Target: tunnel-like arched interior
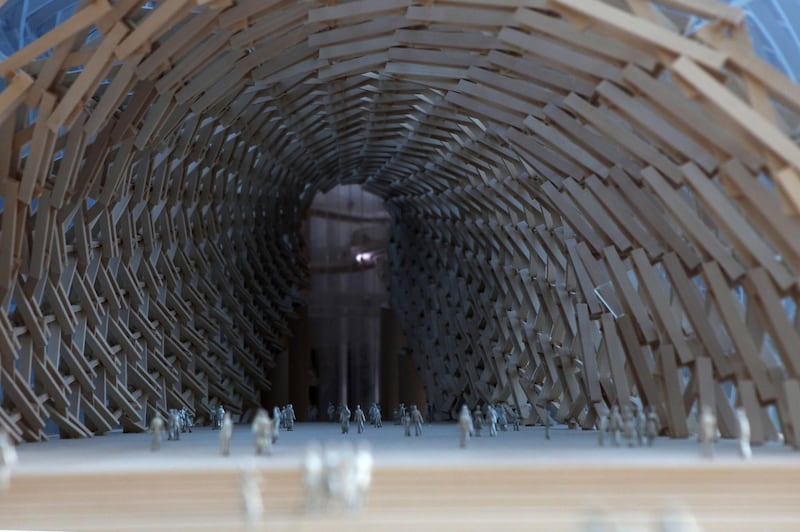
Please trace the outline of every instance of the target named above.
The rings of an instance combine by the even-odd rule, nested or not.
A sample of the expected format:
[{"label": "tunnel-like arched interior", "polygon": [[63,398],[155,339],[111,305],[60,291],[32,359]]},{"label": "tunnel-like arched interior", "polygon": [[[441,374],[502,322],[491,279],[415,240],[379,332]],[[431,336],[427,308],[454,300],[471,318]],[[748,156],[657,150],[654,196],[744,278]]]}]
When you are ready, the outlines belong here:
[{"label": "tunnel-like arched interior", "polygon": [[[48,419],[67,437],[90,436],[122,424],[127,430],[144,430],[149,411],[186,405],[203,417],[218,401],[243,414],[259,404],[277,357],[286,356],[290,322],[300,306],[309,271],[300,225],[316,193],[341,184],[358,184],[383,198],[392,217],[389,253],[391,300],[435,409],[447,414],[462,403],[505,401],[534,408],[527,419],[534,422],[549,404],[557,419],[591,427],[610,405],[638,399],[656,408],[669,435],[686,437],[693,404],[715,407],[723,436],[735,432],[734,405],[746,408],[756,443],[782,434],[788,443],[800,445],[800,345],[797,274],[800,263],[800,149],[790,136],[800,117],[800,88],[753,55],[739,10],[708,0],[534,0],[196,1],[85,0],[69,20],[0,63],[0,194],[3,204],[0,238],[0,423],[15,439],[42,440]],[[680,35],[691,17],[709,21],[692,38]]]}]

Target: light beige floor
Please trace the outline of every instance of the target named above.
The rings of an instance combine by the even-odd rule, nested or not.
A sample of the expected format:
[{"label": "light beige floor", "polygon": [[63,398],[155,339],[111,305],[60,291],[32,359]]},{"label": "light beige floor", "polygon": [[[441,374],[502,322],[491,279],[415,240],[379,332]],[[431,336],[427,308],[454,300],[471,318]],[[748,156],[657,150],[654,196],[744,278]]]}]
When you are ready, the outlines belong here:
[{"label": "light beige floor", "polygon": [[[598,448],[595,433],[554,428],[549,442],[540,427],[474,439],[467,450],[458,449],[455,425],[427,425],[421,438],[404,438],[400,427],[388,425],[378,431],[370,427],[365,434],[342,436],[335,425],[299,423],[295,432],[282,434],[272,457],[254,457],[250,427],[236,427],[230,458],[217,454],[218,433],[203,427],[175,442],[164,442],[160,452],[150,453],[148,434],[111,434],[89,440],[56,441],[21,445],[10,489],[0,495],[0,529],[103,530],[246,530],[238,486],[241,468],[256,470],[260,480],[266,516],[248,529],[275,530],[583,530],[598,512],[629,530],[654,530],[661,515],[675,508],[686,508],[706,530],[800,530],[800,494],[796,488],[800,473],[800,455],[781,445],[755,447],[753,461],[744,464],[737,458],[735,441],[721,441],[713,462],[699,458],[695,441],[659,439],[653,448]],[[315,440],[330,442],[369,440],[377,463],[373,483],[365,509],[356,514],[332,511],[316,516],[304,515],[299,466],[306,443]]]}]

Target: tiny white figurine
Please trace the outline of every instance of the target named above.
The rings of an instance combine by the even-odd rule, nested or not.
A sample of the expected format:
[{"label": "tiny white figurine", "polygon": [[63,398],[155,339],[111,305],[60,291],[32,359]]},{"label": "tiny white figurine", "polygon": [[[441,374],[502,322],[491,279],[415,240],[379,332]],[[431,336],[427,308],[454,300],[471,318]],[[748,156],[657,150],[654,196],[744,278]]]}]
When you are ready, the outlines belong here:
[{"label": "tiny white figurine", "polygon": [[612,441],[615,446],[619,446],[619,440],[620,432],[623,427],[623,421],[622,417],[620,413],[619,405],[615,404],[612,408],[608,421],[608,428],[611,433]]},{"label": "tiny white figurine", "polygon": [[272,427],[271,425],[272,433],[272,444],[276,443],[278,439],[280,431],[280,425],[281,413],[279,408],[276,405],[273,409]]},{"label": "tiny white figurine", "polygon": [[636,410],[636,425],[637,441],[639,446],[643,446],[646,439],[646,416],[643,409],[640,405]]},{"label": "tiny white figurine", "polygon": [[461,409],[458,422],[460,434],[460,448],[466,448],[467,443],[474,430],[472,419],[469,412],[469,409],[465,403]]},{"label": "tiny white figurine", "polygon": [[181,432],[187,432],[191,433],[192,431],[191,429],[193,425],[193,420],[190,415],[188,410],[186,407],[182,407],[179,412],[180,417],[181,421]]},{"label": "tiny white figurine", "polygon": [[225,411],[221,424],[220,431],[220,451],[222,455],[227,456],[230,454],[230,445],[233,429],[233,425],[230,413]]},{"label": "tiny white figurine", "polygon": [[354,485],[352,491],[354,495],[348,502],[348,505],[351,510],[356,510],[362,507],[365,495],[369,488],[371,483],[373,463],[374,462],[371,451],[368,445],[360,441],[356,448],[353,466],[354,469],[352,481]]},{"label": "tiny white figurine", "polygon": [[150,423],[150,430],[152,433],[151,447],[151,451],[155,451],[159,450],[162,437],[162,432],[164,428],[164,421],[160,413],[156,412]]},{"label": "tiny white figurine", "polygon": [[169,409],[168,414],[167,426],[168,430],[168,440],[179,440],[181,431],[180,427],[181,423],[180,416],[176,409]]},{"label": "tiny white figurine", "polygon": [[330,400],[327,409],[327,413],[329,422],[333,422],[336,421],[336,408],[335,406]]},{"label": "tiny white figurine", "polygon": [[404,433],[406,437],[410,437],[411,435],[411,416],[410,412],[406,412],[403,417],[402,420],[402,424],[404,429]]},{"label": "tiny white figurine", "polygon": [[270,455],[272,451],[272,422],[266,410],[259,408],[253,420],[252,429],[255,435],[256,455],[265,454]]},{"label": "tiny white figurine", "polygon": [[259,480],[254,470],[250,469],[241,469],[239,483],[240,494],[242,501],[242,509],[244,514],[245,522],[251,524],[261,519],[264,509],[262,499],[262,495],[259,484]]},{"label": "tiny white figurine", "polygon": [[474,434],[476,437],[480,437],[484,419],[483,414],[481,410],[479,404],[475,409],[473,413]]},{"label": "tiny white figurine", "polygon": [[736,408],[736,415],[738,423],[739,451],[740,455],[743,459],[748,460],[751,458],[752,454],[750,442],[751,432],[749,420],[745,410],[741,407]]},{"label": "tiny white figurine", "polygon": [[303,463],[302,476],[306,499],[306,508],[307,512],[315,512],[320,510],[323,502],[326,489],[323,457],[322,448],[318,443],[312,443],[307,446]]},{"label": "tiny white figurine", "polygon": [[700,429],[699,434],[702,447],[702,455],[707,458],[713,458],[713,445],[716,437],[717,425],[716,417],[712,411],[711,407],[707,405],[702,406],[700,418]]},{"label": "tiny white figurine", "polygon": [[212,412],[212,419],[211,417],[212,425],[212,430],[220,429],[223,417],[225,413],[224,407],[221,404],[215,408]]},{"label": "tiny white figurine", "polygon": [[366,421],[366,417],[363,411],[359,405],[357,405],[355,411],[353,415],[353,420],[356,424],[357,429],[357,433],[361,434],[364,430]]},{"label": "tiny white figurine", "polygon": [[520,416],[515,407],[512,406],[510,409],[510,420],[512,425],[513,431],[520,431]]},{"label": "tiny white figurine", "polygon": [[0,492],[9,486],[11,477],[11,467],[17,463],[18,459],[16,449],[7,432],[2,428],[0,428]]},{"label": "tiny white figurine", "polygon": [[492,405],[487,405],[487,409],[486,422],[489,428],[489,433],[490,437],[495,437],[497,434],[497,413]]},{"label": "tiny white figurine", "polygon": [[497,414],[497,424],[501,431],[507,431],[508,425],[508,420],[505,405],[501,403],[495,406],[495,410]]},{"label": "tiny white figurine", "polygon": [[634,447],[636,443],[635,441],[636,437],[636,429],[634,423],[634,418],[632,408],[629,404],[625,404],[622,409],[622,430],[629,447]]},{"label": "tiny white figurine", "polygon": [[349,434],[349,428],[350,422],[351,412],[347,406],[344,404],[340,411],[339,418],[341,426],[341,430],[342,434]]},{"label": "tiny white figurine", "polygon": [[645,433],[648,446],[652,446],[653,442],[657,436],[660,429],[660,422],[657,414],[654,407],[650,405],[648,412],[646,416],[646,422]]},{"label": "tiny white figurine", "polygon": [[599,446],[604,446],[604,441],[605,433],[609,430],[609,419],[607,415],[601,415],[598,421],[598,442]]},{"label": "tiny white figurine", "polygon": [[285,428],[289,431],[293,431],[295,420],[296,422],[296,416],[292,404],[288,404],[286,408],[285,417]]},{"label": "tiny white figurine", "polygon": [[415,431],[415,436],[420,436],[422,433],[422,425],[424,421],[422,413],[418,409],[415,405],[411,405],[410,415],[411,417],[411,422],[413,423]]}]

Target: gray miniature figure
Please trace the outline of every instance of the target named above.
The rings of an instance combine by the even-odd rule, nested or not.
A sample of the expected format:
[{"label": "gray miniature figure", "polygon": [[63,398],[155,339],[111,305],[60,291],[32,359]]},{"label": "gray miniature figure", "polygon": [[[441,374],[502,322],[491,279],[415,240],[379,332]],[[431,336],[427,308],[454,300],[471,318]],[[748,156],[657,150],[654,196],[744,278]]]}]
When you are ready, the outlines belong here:
[{"label": "gray miniature figure", "polygon": [[497,435],[497,413],[492,405],[487,405],[487,409],[486,422],[489,428],[489,434],[491,438]]},{"label": "gray miniature figure", "polygon": [[353,415],[353,421],[356,423],[357,431],[359,434],[363,433],[366,421],[365,415],[359,404],[356,407],[355,411]]},{"label": "gray miniature figure", "polygon": [[507,431],[508,425],[508,420],[505,405],[501,403],[495,406],[495,410],[497,414],[497,424],[501,431]]},{"label": "gray miniature figure", "polygon": [[476,437],[480,437],[484,419],[482,412],[478,404],[475,408],[473,414],[474,434]]},{"label": "gray miniature figure", "polygon": [[604,444],[604,440],[605,434],[609,429],[609,417],[606,415],[600,415],[598,422],[598,443],[601,448]]},{"label": "gray miniature figure", "polygon": [[155,451],[159,450],[162,437],[162,432],[164,428],[164,421],[160,413],[156,412],[150,423],[150,430],[152,433],[151,447],[151,451]]},{"label": "gray miniature figure", "polygon": [[322,450],[321,446],[317,443],[312,443],[306,449],[302,472],[303,483],[306,499],[306,511],[310,513],[320,510],[324,499],[325,489],[324,466]]},{"label": "gray miniature figure", "polygon": [[327,408],[327,413],[329,421],[330,422],[335,422],[336,420],[336,409],[335,405],[331,402],[329,400],[329,404]]},{"label": "gray miniature figure", "polygon": [[750,459],[752,455],[750,440],[751,434],[750,424],[746,412],[741,406],[736,409],[736,415],[738,423],[739,453],[742,458],[746,460]]},{"label": "gray miniature figure", "polygon": [[411,416],[409,412],[406,412],[403,417],[402,420],[403,427],[404,429],[404,433],[406,437],[410,437],[411,435]]},{"label": "gray miniature figure", "polygon": [[371,484],[372,472],[374,460],[369,446],[363,442],[359,442],[356,447],[355,454],[353,479],[356,497],[350,504],[351,509],[356,510],[362,506],[366,494]]},{"label": "gray miniature figure", "polygon": [[168,413],[167,426],[168,440],[180,440],[180,427],[181,423],[179,414],[176,409],[169,409]]},{"label": "gray miniature figure", "polygon": [[521,417],[517,411],[516,407],[511,406],[509,410],[510,416],[510,421],[512,425],[513,431],[520,431],[520,423]]},{"label": "gray miniature figure", "polygon": [[285,426],[287,431],[293,431],[295,420],[296,422],[296,416],[292,405],[291,403],[286,406],[285,417]]},{"label": "gray miniature figure", "polygon": [[460,436],[460,448],[466,448],[467,443],[474,430],[472,419],[469,412],[469,409],[465,403],[461,409],[458,421]]},{"label": "gray miniature figure", "polygon": [[191,430],[194,421],[190,415],[188,410],[186,407],[182,407],[179,412],[181,420],[181,432],[187,432],[191,433],[193,431]]},{"label": "gray miniature figure", "polygon": [[382,415],[380,407],[380,405],[376,404],[375,403],[374,419],[374,423],[373,423],[376,428],[382,428]]},{"label": "gray miniature figure", "polygon": [[266,410],[259,408],[253,420],[252,429],[255,435],[256,455],[265,454],[270,455],[272,451],[272,422]]},{"label": "gray miniature figure", "polygon": [[716,437],[717,425],[716,417],[709,405],[703,405],[700,416],[699,436],[702,447],[702,456],[710,459],[713,458],[713,445]]},{"label": "gray miniature figure", "polygon": [[635,447],[636,431],[632,408],[629,404],[625,404],[622,409],[622,428],[624,437],[627,442],[629,447]]},{"label": "gray miniature figure", "polygon": [[10,485],[11,475],[11,467],[17,463],[18,459],[17,451],[8,434],[3,428],[0,428],[0,491],[4,490]]},{"label": "gray miniature figure", "polygon": [[407,410],[404,403],[400,403],[399,407],[398,408],[398,413],[401,424],[407,412]]},{"label": "gray miniature figure", "polygon": [[212,413],[212,430],[216,430],[221,428],[221,424],[225,413],[224,407],[220,404]]},{"label": "gray miniature figure", "polygon": [[272,443],[275,444],[278,439],[280,431],[280,419],[281,415],[280,410],[276,405],[273,409],[272,427]]},{"label": "gray miniature figure", "polygon": [[543,421],[545,428],[545,436],[546,440],[550,440],[550,430],[552,423],[551,416],[545,405],[544,409],[545,413],[544,416]]},{"label": "gray miniature figure", "polygon": [[[239,487],[245,523],[250,526],[262,518],[264,509],[262,499],[262,495],[259,483],[259,479],[252,467],[247,469],[240,468]],[[251,529],[247,526],[246,530]]]},{"label": "gray miniature figure", "polygon": [[233,425],[230,413],[225,411],[220,428],[220,451],[223,456],[228,456],[230,453],[230,446],[233,430]]},{"label": "gray miniature figure", "polygon": [[424,419],[422,414],[415,405],[411,405],[410,415],[411,417],[411,422],[413,423],[415,431],[415,436],[420,436],[422,433],[422,426]]},{"label": "gray miniature figure", "polygon": [[640,405],[636,410],[636,427],[637,441],[639,446],[643,446],[646,438],[646,416],[643,409]]},{"label": "gray miniature figure", "polygon": [[657,436],[660,429],[660,423],[654,407],[650,406],[646,416],[645,436],[648,446],[652,446],[653,442]]},{"label": "gray miniature figure", "polygon": [[279,425],[281,429],[285,429],[287,428],[286,417],[286,406],[285,406],[281,408],[280,407],[279,418]]},{"label": "gray miniature figure", "polygon": [[347,406],[343,405],[339,415],[339,419],[340,421],[342,434],[349,434],[349,428],[350,422],[351,412]]},{"label": "gray miniature figure", "polygon": [[620,412],[619,405],[615,404],[612,408],[608,421],[608,428],[611,433],[611,436],[614,446],[619,446],[619,440],[620,432],[623,427],[623,420]]}]

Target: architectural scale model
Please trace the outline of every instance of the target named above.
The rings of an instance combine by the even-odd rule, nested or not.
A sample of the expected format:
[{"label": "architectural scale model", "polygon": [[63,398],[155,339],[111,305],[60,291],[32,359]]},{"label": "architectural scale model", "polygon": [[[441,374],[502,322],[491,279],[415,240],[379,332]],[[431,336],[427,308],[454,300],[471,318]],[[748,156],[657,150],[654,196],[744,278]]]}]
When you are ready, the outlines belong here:
[{"label": "architectural scale model", "polygon": [[[86,438],[123,431],[158,448],[164,430],[176,441],[191,417],[199,428],[212,425],[226,455],[236,423],[250,423],[259,409],[288,404],[284,425],[291,432],[295,414],[328,404],[327,417],[348,433],[351,411],[333,412],[332,405],[382,402],[406,433],[422,433],[422,417],[451,422],[472,411],[475,437],[486,427],[493,441],[520,436],[506,425],[543,432],[554,444],[565,433],[608,428],[613,444],[596,450],[592,433],[592,452],[631,452],[657,435],[683,440],[700,431],[708,455],[717,439],[742,438],[742,456],[770,441],[800,449],[800,85],[757,55],[743,9],[713,0],[81,0],[42,33],[0,58],[0,429],[14,443]],[[350,377],[346,358],[358,350],[343,340],[337,376],[351,384],[331,392],[317,385],[320,356],[311,355],[308,305],[312,201],[343,186],[359,186],[384,202],[388,232],[379,267],[388,291],[383,312],[397,328],[365,329],[383,346],[367,376]],[[340,274],[375,266],[371,253],[354,252]],[[327,216],[362,221],[370,217],[351,211]],[[492,441],[473,439],[463,457]],[[270,427],[275,442],[281,417],[276,410]],[[360,506],[360,496],[345,494],[345,506]],[[156,461],[188,437],[153,455]],[[376,383],[390,373],[394,388]]]}]

